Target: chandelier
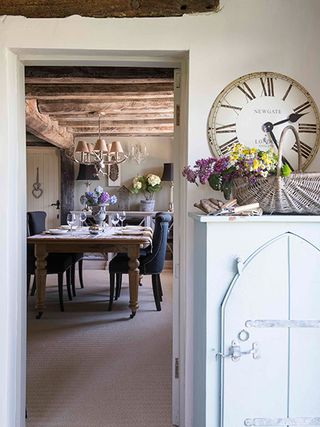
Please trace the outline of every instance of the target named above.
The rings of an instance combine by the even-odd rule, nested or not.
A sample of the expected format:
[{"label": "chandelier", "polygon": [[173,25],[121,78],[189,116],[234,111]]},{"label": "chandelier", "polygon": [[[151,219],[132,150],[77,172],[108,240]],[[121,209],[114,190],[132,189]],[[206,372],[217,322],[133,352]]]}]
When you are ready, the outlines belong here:
[{"label": "chandelier", "polygon": [[105,115],[102,113],[98,113],[98,123],[99,127],[98,138],[95,144],[81,140],[79,140],[75,146],[72,158],[77,163],[87,165],[94,165],[97,172],[108,176],[108,165],[119,164],[127,160],[128,156],[124,152],[121,144],[118,140],[107,144],[105,140],[101,138],[101,115]]}]

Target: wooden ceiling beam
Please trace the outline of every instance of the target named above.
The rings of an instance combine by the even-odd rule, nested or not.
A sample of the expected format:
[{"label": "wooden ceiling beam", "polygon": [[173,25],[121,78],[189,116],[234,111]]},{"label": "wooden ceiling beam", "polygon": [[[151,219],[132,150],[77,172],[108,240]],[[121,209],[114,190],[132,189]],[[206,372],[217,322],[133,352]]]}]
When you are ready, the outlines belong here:
[{"label": "wooden ceiling beam", "polygon": [[69,66],[25,66],[25,73],[26,83],[30,77],[30,79],[57,79],[62,81],[64,79],[89,79],[93,83],[95,79],[116,79],[127,80],[136,79],[140,81],[142,79],[173,79],[174,74],[174,70],[171,68],[136,67],[103,67]]},{"label": "wooden ceiling beam", "polygon": [[[175,133],[171,132],[162,132],[162,131],[158,133],[154,132],[152,133],[148,131],[149,132],[143,133],[136,133],[138,132],[130,133],[119,133],[105,134],[101,134],[102,137],[108,139],[112,136],[112,141],[113,140],[118,137],[173,137]],[[91,134],[75,134],[75,137],[77,140],[92,137],[97,137],[97,133],[93,133]]]},{"label": "wooden ceiling beam", "polygon": [[[173,124],[165,124],[163,125],[159,124],[153,125],[155,124],[147,125],[148,124],[143,125],[137,124],[139,125],[134,125],[130,124],[125,126],[106,126],[101,128],[101,134],[118,133],[132,133],[130,132],[145,133],[151,131],[151,132],[155,131],[158,132],[162,131],[167,132],[173,132],[174,127]],[[67,130],[73,134],[90,134],[94,133],[97,137],[98,131],[99,130],[91,127],[85,127],[75,128],[67,127]]]},{"label": "wooden ceiling beam", "polygon": [[60,93],[59,93],[58,89],[56,93],[38,95],[32,92],[26,95],[26,99],[33,99],[35,98],[42,101],[58,100],[81,100],[85,101],[87,100],[93,102],[108,102],[117,101],[132,100],[136,101],[143,100],[157,100],[155,99],[173,100],[174,96],[173,92],[149,92],[145,93],[131,92],[107,93],[103,92],[99,93],[86,92],[78,93]]},{"label": "wooden ceiling beam", "polygon": [[[129,125],[132,126],[142,126],[146,125],[150,126],[157,125],[173,124],[173,118],[165,119],[161,118],[153,119],[142,119],[140,120],[101,120],[101,129],[107,127],[111,127],[115,126],[117,127]],[[83,128],[83,127],[87,128],[98,129],[99,125],[97,120],[93,121],[81,120],[83,121],[73,121],[59,120],[59,125],[74,129],[77,128]]]},{"label": "wooden ceiling beam", "polygon": [[62,18],[74,15],[78,15],[86,17],[106,18],[107,17],[157,17],[180,16],[188,14],[218,11],[219,5],[219,0],[138,0],[92,0],[89,2],[86,0],[62,0],[58,1],[28,0],[2,0],[0,6],[0,15],[21,15],[30,18]]},{"label": "wooden ceiling beam", "polygon": [[[125,122],[149,120],[160,121],[167,120],[171,121],[175,118],[173,112],[167,113],[156,113],[144,112],[139,114],[135,113],[134,114],[130,113],[125,114],[119,113],[109,113],[105,116],[101,116],[101,123],[106,122],[112,121],[119,122]],[[62,115],[56,116],[50,115],[51,119],[59,120],[60,125],[66,126],[68,125],[72,126],[73,124],[82,123],[88,124],[93,123],[97,123],[98,121],[97,117],[92,115],[84,114],[74,116],[76,115]]]},{"label": "wooden ceiling beam", "polygon": [[26,100],[26,130],[39,138],[52,144],[59,148],[66,149],[71,147],[73,143],[73,137],[72,133],[68,132],[64,127],[59,126],[58,122],[52,120],[49,116],[39,113],[36,100]]},{"label": "wooden ceiling beam", "polygon": [[103,98],[115,96],[121,97],[123,93],[128,95],[126,96],[142,97],[146,96],[150,93],[149,97],[156,97],[158,93],[164,97],[173,97],[173,83],[155,84],[149,83],[140,85],[134,84],[129,85],[115,84],[103,84],[63,85],[34,85],[26,84],[25,92],[27,98],[48,98],[55,97],[67,99],[67,97],[74,98],[86,98],[88,97]]},{"label": "wooden ceiling beam", "polygon": [[167,112],[173,111],[173,100],[169,100],[169,101],[161,99],[162,100],[144,100],[140,101],[138,100],[130,101],[116,100],[105,103],[107,102],[97,100],[93,101],[83,100],[74,100],[67,102],[61,100],[43,101],[39,100],[38,103],[39,112],[43,114],[53,114],[55,115],[68,113],[69,114],[77,114],[85,112],[91,112],[95,113],[104,112],[108,113],[108,111],[115,112],[121,112],[133,110],[136,111],[142,110],[152,112],[165,110]]},{"label": "wooden ceiling beam", "polygon": [[140,78],[137,74],[136,77],[125,78],[115,77],[104,77],[100,78],[84,77],[25,77],[25,83],[29,85],[84,85],[88,84],[93,85],[107,84],[111,85],[115,84],[128,85],[153,84],[169,84],[174,82],[173,77],[166,77],[162,78],[154,77],[146,77]]},{"label": "wooden ceiling beam", "polygon": [[[124,129],[122,130],[115,129],[108,132],[104,132],[99,135],[106,139],[111,137],[122,136],[137,136],[135,137],[144,136],[157,136],[161,135],[166,136],[171,136],[174,134],[172,130],[168,129],[160,129],[154,128],[156,129],[147,129],[143,130],[143,129],[139,130],[135,129],[125,131]],[[92,137],[97,138],[97,132],[78,132],[74,133],[74,137],[79,139],[80,138],[87,138]]]}]

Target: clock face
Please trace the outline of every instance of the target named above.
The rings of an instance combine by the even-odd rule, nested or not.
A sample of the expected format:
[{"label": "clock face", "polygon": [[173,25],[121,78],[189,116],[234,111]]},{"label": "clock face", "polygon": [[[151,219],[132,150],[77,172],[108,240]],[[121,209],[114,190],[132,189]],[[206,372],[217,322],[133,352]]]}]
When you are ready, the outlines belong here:
[{"label": "clock face", "polygon": [[[218,96],[214,102],[208,117],[208,140],[214,157],[226,154],[235,143],[240,143],[246,146],[266,150],[272,146],[276,152],[282,130],[288,125],[294,126],[298,132],[301,145],[303,170],[309,165],[317,152],[320,141],[320,123],[318,109],[310,94],[296,81],[284,75],[271,72],[258,72],[243,76],[229,84]],[[287,132],[284,138],[283,154],[284,159],[293,170],[297,169],[298,161],[297,146],[293,132]]]}]

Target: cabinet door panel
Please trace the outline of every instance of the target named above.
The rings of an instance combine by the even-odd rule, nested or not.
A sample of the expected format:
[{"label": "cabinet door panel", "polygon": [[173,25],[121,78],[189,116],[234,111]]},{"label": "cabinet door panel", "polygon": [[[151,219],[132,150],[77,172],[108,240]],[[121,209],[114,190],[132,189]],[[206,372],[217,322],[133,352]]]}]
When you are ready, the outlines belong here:
[{"label": "cabinet door panel", "polygon": [[[234,361],[229,357],[223,359],[223,396],[222,403],[223,407],[222,426],[231,427],[244,425],[246,419],[263,418],[274,418],[286,415],[286,407],[288,344],[288,332],[284,328],[247,327],[247,321],[275,319],[287,320],[288,310],[288,238],[285,236],[274,241],[257,253],[245,267],[242,273],[235,281],[231,292],[225,301],[222,321],[224,322],[224,353],[229,353],[231,341],[235,340],[240,347],[241,351],[247,351],[252,347],[253,343],[257,343],[261,357],[255,360],[252,355],[242,355],[239,361]],[[245,341],[239,340],[239,334],[243,329],[249,333],[249,338]]]}]

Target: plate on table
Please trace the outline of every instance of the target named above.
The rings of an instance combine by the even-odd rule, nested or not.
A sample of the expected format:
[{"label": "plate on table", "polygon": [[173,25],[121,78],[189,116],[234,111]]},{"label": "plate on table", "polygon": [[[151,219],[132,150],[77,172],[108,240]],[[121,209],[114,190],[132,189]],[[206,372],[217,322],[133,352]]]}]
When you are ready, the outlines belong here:
[{"label": "plate on table", "polygon": [[58,235],[62,235],[68,233],[68,230],[64,229],[49,229],[48,232],[49,234]]}]

